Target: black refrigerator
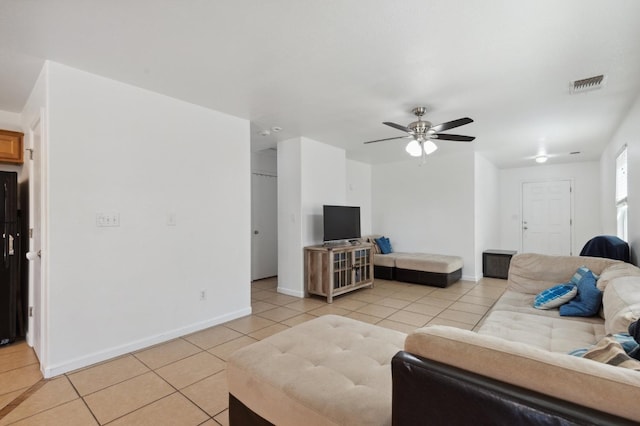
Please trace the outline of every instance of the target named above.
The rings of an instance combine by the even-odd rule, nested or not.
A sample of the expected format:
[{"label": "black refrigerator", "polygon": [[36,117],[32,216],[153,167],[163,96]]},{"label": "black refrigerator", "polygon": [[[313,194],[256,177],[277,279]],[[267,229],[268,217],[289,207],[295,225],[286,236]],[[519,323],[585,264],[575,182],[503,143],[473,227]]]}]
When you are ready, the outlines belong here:
[{"label": "black refrigerator", "polygon": [[2,257],[0,267],[0,346],[13,342],[17,334],[18,303],[20,280],[20,228],[18,208],[18,188],[16,172],[0,172],[0,217],[0,231],[2,235]]}]

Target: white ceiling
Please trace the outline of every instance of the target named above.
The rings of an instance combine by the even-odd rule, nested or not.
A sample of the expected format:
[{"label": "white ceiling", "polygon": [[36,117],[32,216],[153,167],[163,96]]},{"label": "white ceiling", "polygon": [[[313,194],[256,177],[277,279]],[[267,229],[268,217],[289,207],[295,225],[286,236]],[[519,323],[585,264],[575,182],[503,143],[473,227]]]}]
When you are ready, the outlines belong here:
[{"label": "white ceiling", "polygon": [[[381,121],[390,121],[405,125],[414,120],[409,110],[421,104],[429,107],[425,118],[435,124],[467,116],[476,122],[448,132],[476,136],[472,146],[501,168],[528,165],[540,150],[554,156],[548,163],[599,159],[599,155],[640,91],[640,0],[488,0],[315,0],[0,0],[0,110],[20,112],[45,58],[250,120],[254,150],[273,146],[277,139],[302,136],[345,148],[349,158],[374,163],[405,160],[404,139],[363,146],[363,141],[403,135]],[[607,80],[602,90],[570,95],[569,81],[605,73]],[[440,141],[437,153],[471,148],[467,144]],[[257,133],[277,125],[284,131],[264,138]]]}]

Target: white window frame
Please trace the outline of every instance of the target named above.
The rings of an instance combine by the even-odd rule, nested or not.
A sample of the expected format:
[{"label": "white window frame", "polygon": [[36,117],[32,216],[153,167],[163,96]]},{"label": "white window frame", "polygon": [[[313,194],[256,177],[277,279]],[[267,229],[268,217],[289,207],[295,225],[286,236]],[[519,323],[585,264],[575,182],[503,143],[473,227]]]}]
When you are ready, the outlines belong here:
[{"label": "white window frame", "polygon": [[628,161],[627,146],[624,145],[616,157],[615,172],[615,192],[616,210],[617,236],[625,241],[628,241]]}]

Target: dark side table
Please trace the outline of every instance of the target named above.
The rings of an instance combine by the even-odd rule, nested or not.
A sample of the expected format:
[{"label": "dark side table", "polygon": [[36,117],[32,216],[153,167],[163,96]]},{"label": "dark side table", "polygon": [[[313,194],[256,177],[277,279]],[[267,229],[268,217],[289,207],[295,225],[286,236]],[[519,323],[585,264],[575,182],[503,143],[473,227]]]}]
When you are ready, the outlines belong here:
[{"label": "dark side table", "polygon": [[485,250],[483,253],[483,276],[488,277],[506,279],[508,278],[508,272],[511,259],[517,252],[512,250]]}]

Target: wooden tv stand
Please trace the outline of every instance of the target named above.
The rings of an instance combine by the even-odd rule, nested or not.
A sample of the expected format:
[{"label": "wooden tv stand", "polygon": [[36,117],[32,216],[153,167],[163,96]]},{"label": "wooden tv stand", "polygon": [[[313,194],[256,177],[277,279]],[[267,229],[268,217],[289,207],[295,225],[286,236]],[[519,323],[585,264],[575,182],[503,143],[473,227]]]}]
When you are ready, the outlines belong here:
[{"label": "wooden tv stand", "polygon": [[321,245],[304,247],[305,267],[305,280],[308,293],[325,296],[328,303],[332,303],[333,297],[342,294],[364,287],[372,288],[374,284],[373,255],[372,243],[359,243],[357,244],[347,244],[339,246],[325,246]]}]

